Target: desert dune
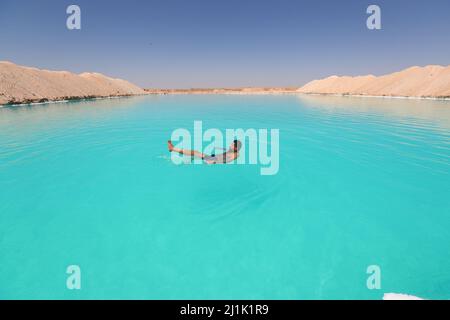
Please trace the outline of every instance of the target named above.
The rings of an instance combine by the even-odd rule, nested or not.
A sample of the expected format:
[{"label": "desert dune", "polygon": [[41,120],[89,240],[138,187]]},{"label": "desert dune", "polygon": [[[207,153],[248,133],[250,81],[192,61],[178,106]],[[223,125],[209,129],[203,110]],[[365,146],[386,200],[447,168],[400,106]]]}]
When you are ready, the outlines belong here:
[{"label": "desert dune", "polygon": [[145,94],[144,90],[135,85],[124,80],[111,78],[98,73],[83,73],[79,75],[65,71],[51,71],[28,67],[19,66],[10,62],[0,61],[0,104],[28,103],[50,101],[84,98],[121,96]]},{"label": "desert dune", "polygon": [[371,75],[355,77],[341,76],[332,76],[325,79],[312,81],[298,90],[299,93],[322,94],[359,95],[382,96],[405,97],[442,98],[446,98],[450,97],[450,66],[444,67],[445,66],[429,65],[431,66],[419,67],[415,66],[402,71],[378,77]]},{"label": "desert dune", "polygon": [[65,71],[51,71],[28,67],[19,66],[10,62],[0,61],[0,105],[65,100],[84,98],[121,96],[147,94],[266,94],[293,93],[377,96],[427,98],[450,98],[450,67],[432,65],[424,67],[412,67],[399,72],[381,76],[370,75],[353,77],[347,76],[333,76],[320,80],[313,81],[300,88],[261,88],[257,87],[247,88],[190,89],[142,89],[127,81],[120,79],[114,79],[98,73],[86,73],[76,74]]}]

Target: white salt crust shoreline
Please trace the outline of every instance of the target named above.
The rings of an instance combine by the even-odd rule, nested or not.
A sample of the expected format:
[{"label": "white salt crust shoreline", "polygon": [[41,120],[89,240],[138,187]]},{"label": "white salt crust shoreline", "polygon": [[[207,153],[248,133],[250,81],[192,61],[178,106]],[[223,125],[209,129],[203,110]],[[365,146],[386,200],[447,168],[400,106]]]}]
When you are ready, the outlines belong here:
[{"label": "white salt crust shoreline", "polygon": [[20,103],[10,104],[6,104],[0,105],[0,108],[9,107],[10,107],[33,106],[51,104],[66,103],[75,102],[79,102],[95,100],[117,99],[131,98],[145,95],[147,94],[137,94],[133,95],[113,96],[107,97],[103,97],[81,98],[72,99],[56,100],[51,100],[43,102]]},{"label": "white salt crust shoreline", "polygon": [[126,98],[130,98],[148,95],[279,95],[316,96],[350,98],[374,98],[408,100],[416,100],[443,101],[450,102],[450,97],[441,98],[427,97],[415,97],[393,96],[381,96],[359,95],[326,94],[312,93],[284,92],[253,92],[255,93],[247,92],[229,92],[225,93],[165,93],[167,94],[159,93],[151,93],[131,95],[118,96],[104,97],[86,98],[63,100],[51,100],[44,102],[21,103],[0,105],[0,108],[7,107],[32,106],[39,105],[74,102],[79,102],[93,100],[115,99]]}]

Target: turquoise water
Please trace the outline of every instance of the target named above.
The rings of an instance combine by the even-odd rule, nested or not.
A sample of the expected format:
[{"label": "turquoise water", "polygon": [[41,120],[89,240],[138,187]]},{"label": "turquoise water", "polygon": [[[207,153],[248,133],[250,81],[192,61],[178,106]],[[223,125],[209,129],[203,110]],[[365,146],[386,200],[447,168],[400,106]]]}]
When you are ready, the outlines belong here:
[{"label": "turquoise water", "polygon": [[[180,95],[143,97],[4,108],[0,108],[0,299],[245,299],[380,299],[385,292],[406,293],[433,299],[450,299],[450,102],[365,98],[312,97],[289,95],[260,96]],[[192,129],[194,120],[202,120],[204,128],[280,128],[280,169],[276,176],[261,176],[259,165],[206,166],[202,165],[173,165],[166,149],[166,142],[175,128]],[[81,267],[81,290],[68,290],[66,269],[70,264]],[[369,290],[366,285],[368,265],[378,265],[381,269],[381,290]]]}]

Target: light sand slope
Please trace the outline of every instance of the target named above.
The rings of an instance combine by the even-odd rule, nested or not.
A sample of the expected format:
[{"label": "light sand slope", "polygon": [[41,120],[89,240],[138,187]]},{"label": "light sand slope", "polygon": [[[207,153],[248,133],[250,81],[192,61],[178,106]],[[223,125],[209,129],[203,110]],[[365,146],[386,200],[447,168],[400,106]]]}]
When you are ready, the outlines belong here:
[{"label": "light sand slope", "polygon": [[19,66],[9,62],[0,61],[0,104],[15,103],[26,103],[53,100],[58,100],[93,97],[100,97],[119,96],[145,94],[144,90],[124,80],[110,78],[98,73],[84,73],[79,75],[64,71],[51,71],[34,68]]},{"label": "light sand slope", "polygon": [[358,77],[342,77],[334,76],[321,80],[315,80],[298,89],[298,92],[305,93],[330,94],[371,95],[372,96],[391,96],[414,97],[450,97],[450,66],[445,67],[432,65],[424,67],[412,67],[402,71],[382,76],[376,77],[371,75]]},{"label": "light sand slope", "polygon": [[405,294],[389,293],[385,293],[383,297],[383,300],[424,300],[422,298],[410,295]]}]

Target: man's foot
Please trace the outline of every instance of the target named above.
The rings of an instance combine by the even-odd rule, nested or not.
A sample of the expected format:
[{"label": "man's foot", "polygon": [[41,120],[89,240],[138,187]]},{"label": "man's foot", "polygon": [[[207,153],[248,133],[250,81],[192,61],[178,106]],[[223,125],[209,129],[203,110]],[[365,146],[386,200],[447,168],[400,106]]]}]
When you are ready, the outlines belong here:
[{"label": "man's foot", "polygon": [[169,141],[168,139],[168,148],[170,152],[172,152],[174,148],[173,144],[170,139]]}]

